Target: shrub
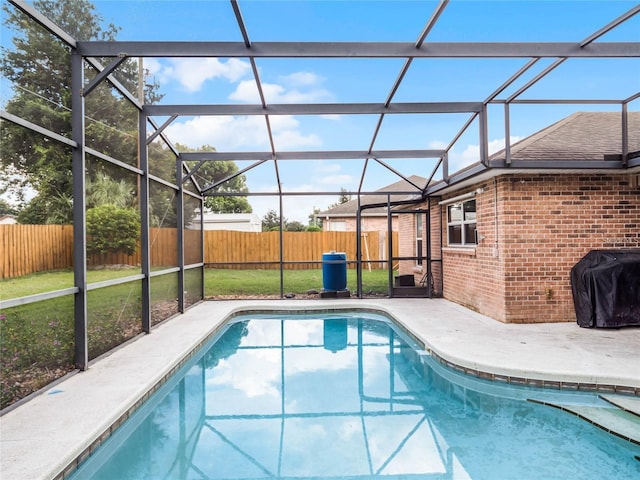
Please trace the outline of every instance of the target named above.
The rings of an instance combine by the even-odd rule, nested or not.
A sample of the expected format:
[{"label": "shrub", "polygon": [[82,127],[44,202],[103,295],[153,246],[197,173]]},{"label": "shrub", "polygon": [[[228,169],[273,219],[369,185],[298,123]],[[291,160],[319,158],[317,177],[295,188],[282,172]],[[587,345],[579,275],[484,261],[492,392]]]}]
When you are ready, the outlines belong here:
[{"label": "shrub", "polygon": [[131,208],[121,208],[114,205],[107,204],[88,209],[86,214],[87,230],[87,254],[125,253],[131,255],[135,253],[140,233],[140,223],[138,212]]}]

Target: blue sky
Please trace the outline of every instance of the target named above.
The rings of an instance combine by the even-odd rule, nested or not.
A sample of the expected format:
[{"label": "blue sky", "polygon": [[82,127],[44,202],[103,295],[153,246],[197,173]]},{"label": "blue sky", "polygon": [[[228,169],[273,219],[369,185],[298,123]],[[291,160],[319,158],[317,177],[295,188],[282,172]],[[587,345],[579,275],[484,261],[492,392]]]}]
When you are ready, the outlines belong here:
[{"label": "blue sky", "polygon": [[[416,41],[438,2],[432,1],[278,1],[243,0],[239,3],[251,41]],[[493,1],[451,0],[426,41],[580,41],[635,6],[637,2],[617,0],[595,1]],[[404,62],[400,59],[257,59],[257,63],[267,103],[384,102]],[[242,41],[229,1],[94,0],[95,6],[106,22],[120,26],[119,40],[168,40]],[[145,66],[160,83],[164,104],[232,103],[258,103],[257,91],[248,59],[156,59],[145,59]],[[414,61],[394,99],[399,102],[482,101],[524,64],[527,59],[422,59]],[[569,99],[626,98],[640,91],[640,59],[574,59],[567,61],[520,97]],[[322,116],[271,117],[275,143],[277,150],[368,150],[379,117],[361,115],[357,116]],[[196,147],[209,143],[219,151],[263,151],[270,150],[263,117],[181,117],[167,129],[172,141]],[[466,121],[468,114],[386,116],[373,149],[424,149],[445,147]],[[284,191],[310,192],[358,189],[364,161],[279,162]],[[521,139],[574,112],[582,110],[614,110],[620,107],[587,105],[521,106],[511,107],[511,139]],[[478,130],[475,123],[450,151],[451,172],[478,160]],[[298,197],[285,200],[285,217],[305,222],[313,207],[323,208],[336,201],[337,197]],[[246,174],[250,191],[275,191],[274,167],[270,162]],[[489,136],[491,152],[504,147],[504,119],[501,105],[489,109]],[[599,41],[640,41],[640,14],[603,36]],[[363,187],[371,191],[400,179],[388,170],[370,162]],[[436,160],[388,161],[403,174],[429,176]],[[250,201],[259,216],[278,205],[275,198],[253,197]],[[521,80],[499,97],[503,99],[554,60],[544,58]],[[631,103],[631,110],[640,110],[640,100]]]}]

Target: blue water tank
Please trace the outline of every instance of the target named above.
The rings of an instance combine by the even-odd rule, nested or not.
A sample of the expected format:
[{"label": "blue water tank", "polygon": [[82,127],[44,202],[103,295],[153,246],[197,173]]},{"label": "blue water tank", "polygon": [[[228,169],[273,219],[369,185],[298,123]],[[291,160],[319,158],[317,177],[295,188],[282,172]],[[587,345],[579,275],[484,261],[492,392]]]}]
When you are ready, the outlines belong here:
[{"label": "blue water tank", "polygon": [[329,253],[323,253],[322,260],[323,289],[332,291],[345,290],[347,285],[347,271],[346,254],[342,252],[335,252],[333,251]]}]

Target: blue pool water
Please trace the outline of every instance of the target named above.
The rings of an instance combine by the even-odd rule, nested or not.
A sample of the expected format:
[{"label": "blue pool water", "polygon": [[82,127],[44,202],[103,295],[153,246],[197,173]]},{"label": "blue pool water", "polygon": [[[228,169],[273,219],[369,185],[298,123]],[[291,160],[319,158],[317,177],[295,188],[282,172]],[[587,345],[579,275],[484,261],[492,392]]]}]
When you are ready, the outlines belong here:
[{"label": "blue pool water", "polygon": [[471,378],[442,367],[381,316],[371,314],[238,317],[144,405],[73,474],[72,480],[185,479],[413,479],[640,479],[639,446],[609,434],[571,414],[526,399],[600,406],[597,395],[512,386]]}]

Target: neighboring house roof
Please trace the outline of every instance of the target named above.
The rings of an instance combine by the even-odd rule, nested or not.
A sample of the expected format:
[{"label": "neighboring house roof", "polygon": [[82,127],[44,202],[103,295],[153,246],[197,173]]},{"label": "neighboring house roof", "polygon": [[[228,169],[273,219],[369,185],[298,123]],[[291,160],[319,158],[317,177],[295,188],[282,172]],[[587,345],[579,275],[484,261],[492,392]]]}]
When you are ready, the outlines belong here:
[{"label": "neighboring house roof", "polygon": [[[415,193],[407,193],[392,195],[391,201],[408,200],[422,194],[415,186],[403,179],[399,181],[381,188],[375,191],[381,193],[372,195],[362,195],[360,202],[361,206],[387,202],[387,194],[395,192],[411,192],[415,191]],[[318,216],[329,217],[352,217],[356,215],[358,206],[357,198],[335,206],[317,214]],[[387,207],[377,207],[362,211],[363,216],[381,215],[386,216],[387,212]],[[416,175],[406,177],[410,182],[424,189],[427,179]]]},{"label": "neighboring house roof", "polygon": [[[557,161],[561,160],[570,161],[599,161],[611,159],[618,159],[622,152],[622,118],[620,112],[577,112],[551,125],[516,143],[511,146],[511,161],[517,160],[540,161]],[[629,129],[629,151],[640,150],[640,136],[631,132],[640,132],[640,112],[628,112]],[[488,157],[490,161],[506,159],[504,149]]]},{"label": "neighboring house roof", "polygon": [[[220,214],[216,213],[204,212],[202,220],[204,230],[224,230],[249,231],[260,232],[262,229],[262,222],[256,214],[252,213],[240,213],[236,214],[224,213]],[[190,223],[188,228],[196,229],[200,228],[200,221],[194,223]]]},{"label": "neighboring house roof", "polygon": [[15,215],[7,214],[5,215],[0,215],[0,224],[17,224],[17,218]]},{"label": "neighboring house roof", "polygon": [[203,222],[208,223],[261,223],[260,218],[256,214],[252,213],[211,213],[205,212],[203,215]]},{"label": "neighboring house roof", "polygon": [[[529,172],[555,172],[573,173],[589,168],[621,171],[622,139],[622,112],[577,112],[551,125],[512,145],[510,149],[511,166],[506,165],[505,148],[489,156],[490,169],[482,166],[480,162],[474,163],[450,175],[448,184],[442,181],[434,182],[428,190],[432,195],[450,193],[482,180],[503,174]],[[635,160],[629,164],[637,170],[640,153],[640,112],[628,112],[628,142],[629,158]]]}]

